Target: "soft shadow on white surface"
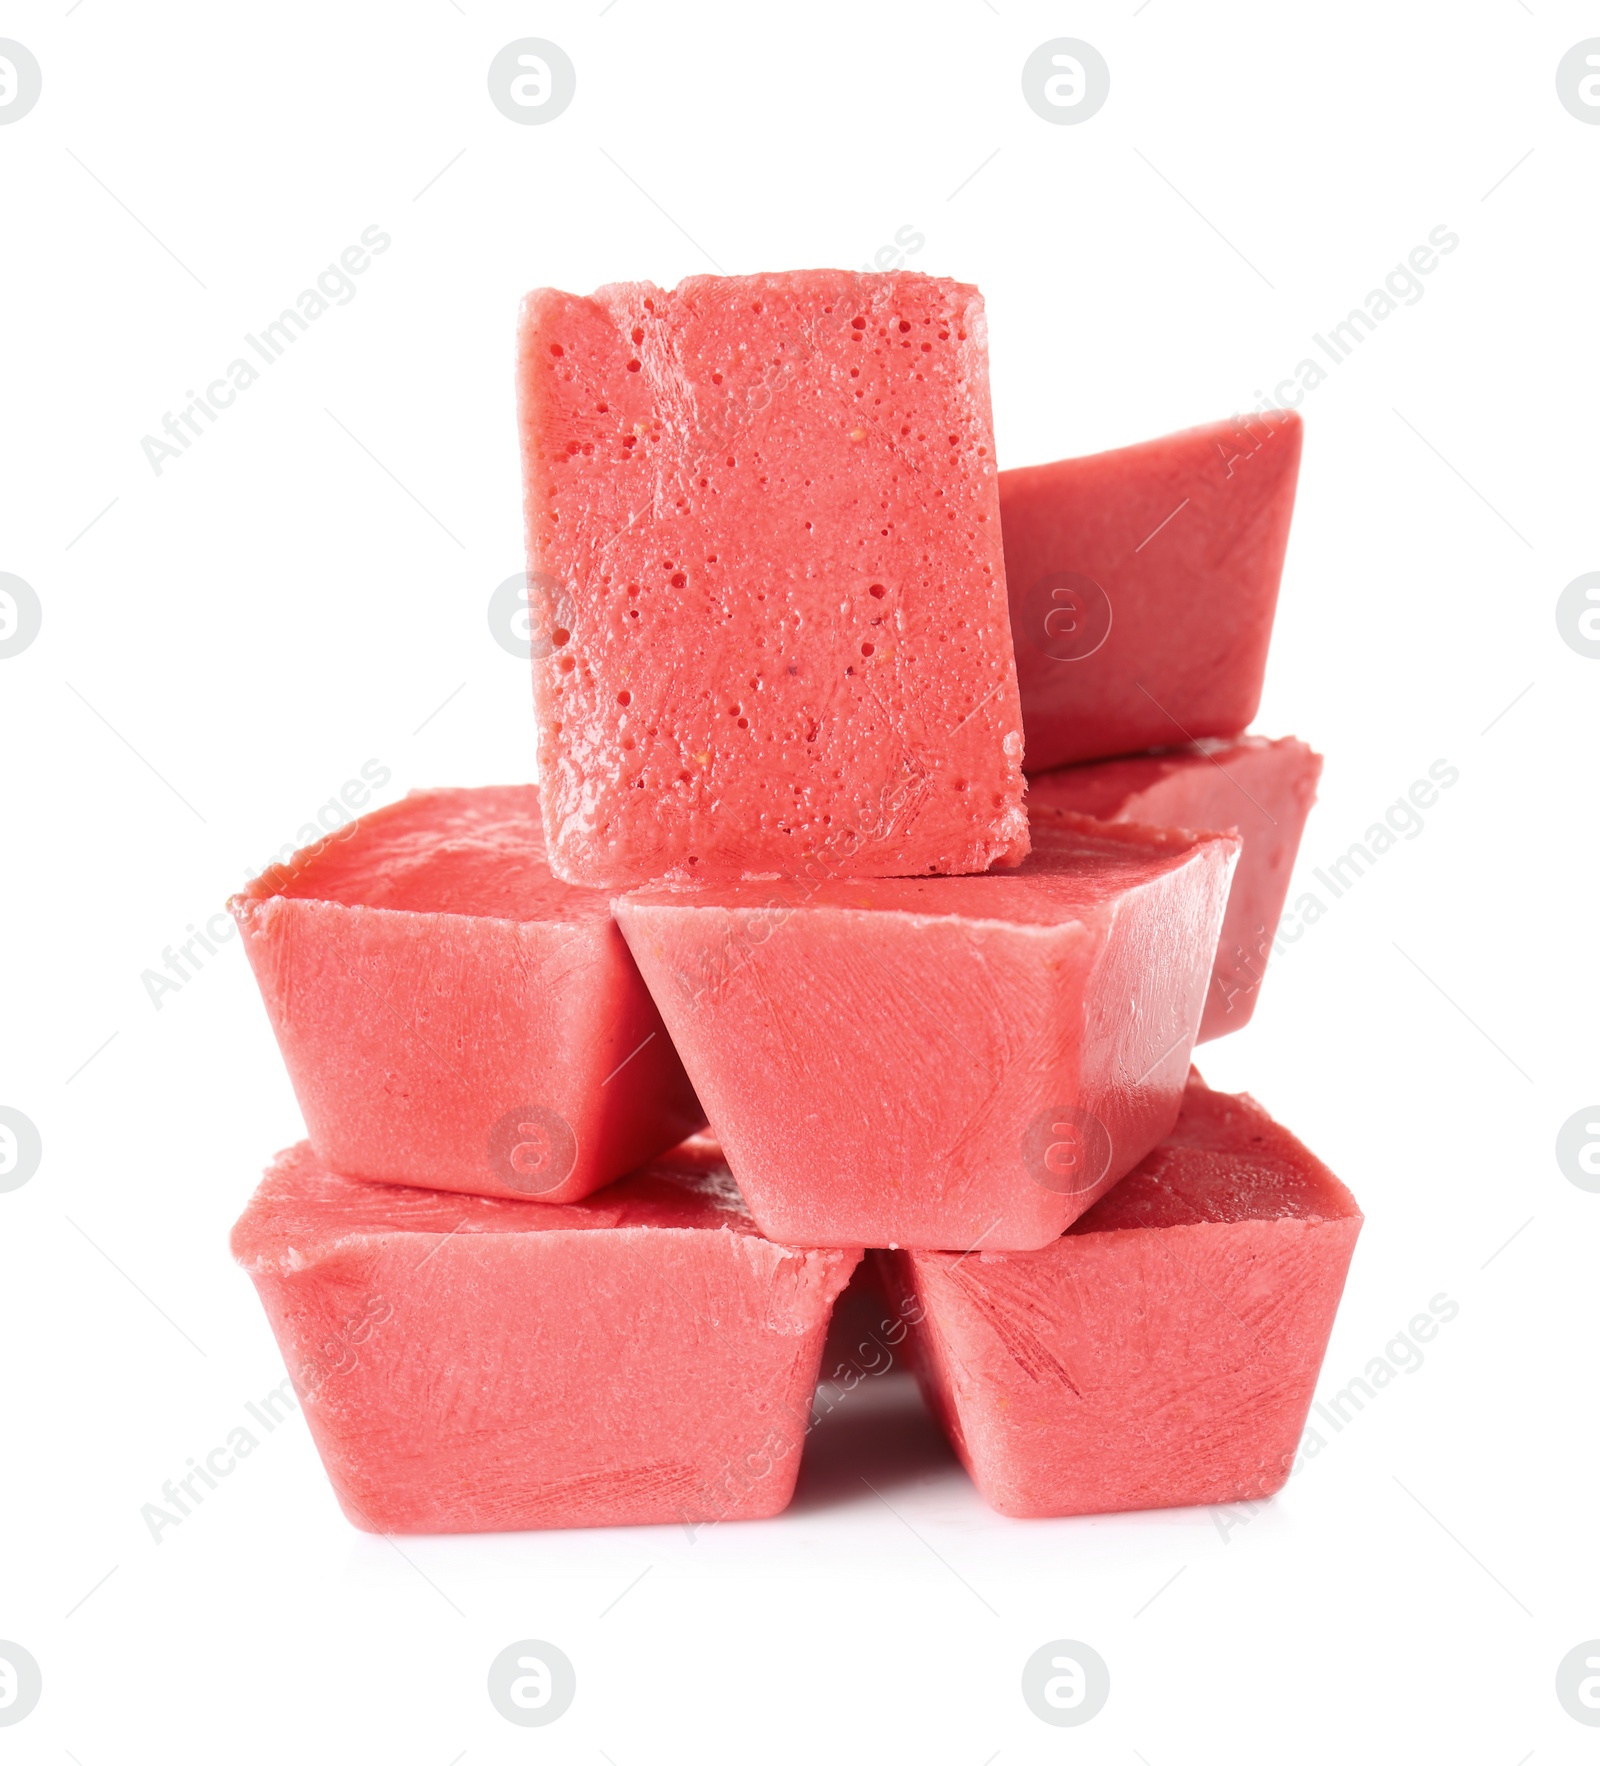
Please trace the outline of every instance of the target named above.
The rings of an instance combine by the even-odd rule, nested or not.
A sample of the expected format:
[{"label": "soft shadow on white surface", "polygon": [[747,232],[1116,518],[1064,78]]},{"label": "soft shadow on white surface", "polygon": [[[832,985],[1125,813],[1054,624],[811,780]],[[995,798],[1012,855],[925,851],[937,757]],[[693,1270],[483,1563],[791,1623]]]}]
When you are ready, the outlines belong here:
[{"label": "soft shadow on white surface", "polygon": [[965,1475],[940,1428],[926,1408],[913,1376],[893,1369],[877,1377],[868,1376],[852,1390],[835,1397],[830,1410],[819,1399],[817,1419],[807,1439],[790,1514],[799,1516],[842,1505],[893,1497],[898,1490],[933,1483],[966,1482]]}]

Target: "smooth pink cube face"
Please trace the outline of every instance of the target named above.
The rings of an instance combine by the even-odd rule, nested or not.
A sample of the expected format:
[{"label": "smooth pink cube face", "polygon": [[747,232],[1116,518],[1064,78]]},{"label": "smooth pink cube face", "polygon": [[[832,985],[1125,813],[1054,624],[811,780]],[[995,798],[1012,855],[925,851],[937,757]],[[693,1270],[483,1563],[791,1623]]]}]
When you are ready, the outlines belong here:
[{"label": "smooth pink cube face", "polygon": [[259,878],[230,903],[318,1157],[334,1169],[365,1178],[483,1194],[573,1202],[679,1141],[704,1120],[697,1101],[602,894],[565,885],[548,873],[535,788],[523,786],[417,792],[354,823]]},{"label": "smooth pink cube face", "polygon": [[1244,731],[1257,711],[1284,560],[1301,455],[1302,421],[1291,411],[1273,411],[1200,427],[1100,454],[1008,470],[999,479],[1004,548],[1029,768],[1034,770]]},{"label": "smooth pink cube face", "polygon": [[1145,1160],[1056,1241],[1035,1252],[954,1256],[920,1250],[879,1257],[879,1267],[912,1327],[912,1354],[927,1396],[983,1496],[999,1512],[1023,1518],[1257,1500],[1278,1490],[1291,1472],[1362,1219],[1353,1197],[1331,1172],[1250,1098],[1212,1092],[1193,1074],[1174,1130]]},{"label": "smooth pink cube face", "polygon": [[519,371],[540,781],[552,869],[573,883],[626,887],[658,879],[979,872],[1027,853],[1020,713],[1008,619],[981,296],[970,286],[922,275],[816,272],[609,285],[588,298],[544,289],[528,295],[521,320]]},{"label": "smooth pink cube face", "polygon": [[1035,820],[1060,809],[1115,822],[1237,831],[1243,842],[1219,942],[1198,1040],[1203,1042],[1243,1027],[1251,1018],[1264,977],[1298,849],[1322,767],[1322,757],[1298,740],[1246,736],[1197,742],[1183,749],[1083,764],[1031,776],[1027,802]]},{"label": "smooth pink cube face", "polygon": [[773,1244],[758,1234],[714,1148],[692,1143],[583,1202],[562,1206],[375,1185],[331,1174],[304,1143],[279,1156],[232,1232],[232,1251],[254,1280],[341,1508],[358,1528],[387,1533],[443,1533],[676,1522],[694,1526],[777,1514],[791,1498],[832,1304],[859,1260],[860,1249],[808,1250]]},{"label": "smooth pink cube face", "polygon": [[793,1244],[1021,1248],[1048,1244],[1170,1129],[1179,1105],[1238,844],[1236,837],[1118,827],[1060,815],[1038,830],[1032,854],[1019,869],[976,877],[727,885],[642,890],[616,899],[613,907],[755,1218],[768,1235]]}]

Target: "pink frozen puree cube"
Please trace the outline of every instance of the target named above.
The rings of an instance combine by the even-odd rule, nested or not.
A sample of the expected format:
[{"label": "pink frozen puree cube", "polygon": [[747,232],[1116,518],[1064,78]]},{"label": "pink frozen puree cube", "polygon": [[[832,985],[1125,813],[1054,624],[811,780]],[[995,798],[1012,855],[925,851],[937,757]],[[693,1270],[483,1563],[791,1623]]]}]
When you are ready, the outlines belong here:
[{"label": "pink frozen puree cube", "polygon": [[1323,758],[1298,739],[1245,736],[1227,740],[1208,740],[1177,750],[1080,765],[1032,776],[1027,800],[1031,816],[1064,809],[1110,821],[1238,831],[1243,843],[1230,894],[1198,1040],[1202,1042],[1242,1027],[1251,1017],[1282,909],[1305,822],[1314,799]]},{"label": "pink frozen puree cube", "polygon": [[528,786],[418,792],[358,820],[265,874],[231,902],[317,1156],[348,1175],[474,1193],[573,1202],[683,1138],[704,1120],[687,1078],[610,913],[607,896],[555,881],[545,864],[536,790]]},{"label": "pink frozen puree cube", "polygon": [[1006,471],[999,479],[1006,568],[1030,770],[1239,732],[1250,724],[1257,709],[1289,531],[1301,451],[1302,421],[1292,412],[1274,411],[1209,425],[1098,455]]},{"label": "pink frozen puree cube", "polygon": [[304,1143],[279,1156],[232,1232],[232,1251],[254,1279],[340,1505],[354,1525],[374,1532],[435,1533],[747,1519],[780,1512],[792,1492],[831,1307],[859,1259],[859,1250],[787,1248],[757,1233],[715,1148],[688,1146],[582,1203],[560,1206],[371,1185],[329,1173]]},{"label": "pink frozen puree cube", "polygon": [[1212,1092],[1194,1075],[1174,1131],[1135,1170],[1049,1247],[1026,1254],[904,1252],[882,1261],[892,1289],[900,1294],[923,1387],[983,1496],[997,1510],[1013,1516],[1068,1515],[1258,1499],[1280,1488],[1292,1468],[1362,1218],[1350,1191],[1249,1097]]},{"label": "pink frozen puree cube", "polygon": [[1236,837],[1120,827],[1061,815],[1036,830],[1033,852],[1020,869],[980,877],[723,885],[637,891],[614,901],[618,922],[657,1001],[753,1214],[768,1236],[803,1244],[1032,1248],[1051,1241],[1170,1129],[1179,1104],[1238,845]]},{"label": "pink frozen puree cube", "polygon": [[926,275],[812,272],[611,285],[588,297],[536,289],[522,309],[519,375],[541,788],[552,870],[572,883],[625,887],[655,879],[813,873],[868,875],[976,872],[1026,854],[1021,725],[1005,592],[982,299],[974,287]]}]

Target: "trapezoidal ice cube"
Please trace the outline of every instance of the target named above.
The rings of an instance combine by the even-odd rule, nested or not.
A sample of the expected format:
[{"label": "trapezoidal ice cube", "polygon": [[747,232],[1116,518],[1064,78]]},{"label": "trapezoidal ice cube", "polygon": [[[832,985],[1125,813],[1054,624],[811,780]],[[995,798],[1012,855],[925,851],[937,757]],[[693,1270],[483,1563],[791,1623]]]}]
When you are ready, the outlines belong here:
[{"label": "trapezoidal ice cube", "polygon": [[317,1156],[334,1169],[365,1178],[476,1193],[572,1202],[674,1144],[704,1121],[698,1103],[601,893],[564,885],[548,873],[534,787],[424,791],[363,817],[257,879],[231,903]]},{"label": "trapezoidal ice cube", "polygon": [[1248,1097],[1212,1092],[1193,1075],[1174,1131],[1138,1167],[1050,1246],[1026,1254],[902,1252],[879,1261],[912,1326],[913,1357],[926,1393],[984,1498],[1002,1513],[1026,1517],[1221,1503],[1265,1497],[1280,1488],[1292,1468],[1362,1218],[1352,1195],[1324,1166]]},{"label": "trapezoidal ice cube", "polygon": [[776,1514],[792,1494],[830,1311],[861,1253],[776,1246],[758,1234],[714,1148],[686,1146],[583,1203],[561,1206],[375,1185],[331,1174],[304,1143],[279,1156],[232,1232],[232,1251],[254,1280],[340,1505],[355,1526],[384,1533],[453,1532],[731,1520]]},{"label": "trapezoidal ice cube", "polygon": [[1198,1039],[1202,1042],[1242,1027],[1253,1014],[1323,759],[1299,740],[1243,736],[1229,740],[1209,739],[1177,750],[1081,764],[1030,777],[1027,803],[1031,819],[1062,809],[1110,821],[1237,831],[1243,843],[1228,902]]},{"label": "trapezoidal ice cube", "polygon": [[1111,826],[1060,814],[1036,831],[1033,852],[1019,869],[979,877],[739,884],[634,891],[613,907],[755,1218],[769,1236],[791,1243],[1030,1248],[1050,1242],[1162,1137],[1177,1113],[1238,845],[1237,837]]},{"label": "trapezoidal ice cube", "polygon": [[543,288],[527,296],[521,320],[519,378],[541,791],[553,870],[574,883],[626,887],[656,879],[804,873],[813,868],[854,875],[978,872],[1025,855],[1029,833],[1021,802],[1022,729],[1007,611],[982,300],[974,287],[924,275],[813,272],[610,285],[587,298]]},{"label": "trapezoidal ice cube", "polygon": [[1252,721],[1258,705],[1289,530],[1301,451],[1302,421],[1293,412],[1273,411],[1190,430],[1106,453],[1006,471],[999,478],[1006,568],[1029,770],[1239,733]]}]

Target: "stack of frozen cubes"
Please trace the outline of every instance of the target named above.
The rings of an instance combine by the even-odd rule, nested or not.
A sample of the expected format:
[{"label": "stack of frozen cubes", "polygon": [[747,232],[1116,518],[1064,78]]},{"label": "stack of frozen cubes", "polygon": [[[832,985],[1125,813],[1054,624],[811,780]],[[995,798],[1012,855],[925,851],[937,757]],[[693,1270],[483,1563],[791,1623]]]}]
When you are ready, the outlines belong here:
[{"label": "stack of frozen cubes", "polygon": [[277,1159],[235,1229],[339,1500],[357,1526],[403,1533],[734,1519],[776,1514],[791,1498],[833,1303],[870,1272],[949,1438],[986,1499],[1009,1515],[1058,1515],[1262,1497],[1290,1471],[1361,1219],[1349,1191],[1249,1098],[1210,1091],[1189,1064],[1194,1043],[1243,1025],[1253,1011],[1321,761],[1304,743],[1252,736],[1299,465],[1299,419],[1273,410],[1113,453],[999,474],[992,435],[984,308],[976,288],[929,276],[814,272],[534,293],[524,306],[519,358],[538,785],[413,792],[260,877],[233,904],[310,1136]]}]

